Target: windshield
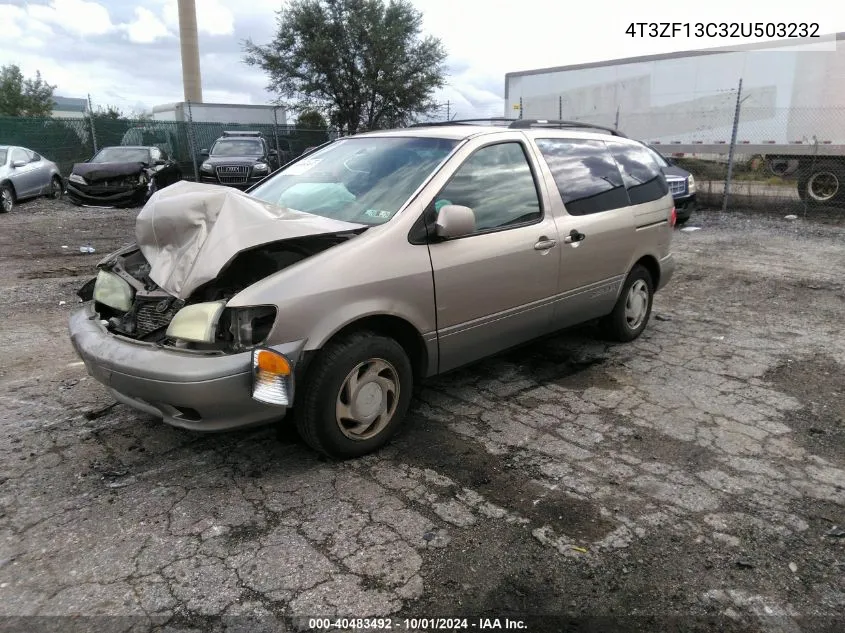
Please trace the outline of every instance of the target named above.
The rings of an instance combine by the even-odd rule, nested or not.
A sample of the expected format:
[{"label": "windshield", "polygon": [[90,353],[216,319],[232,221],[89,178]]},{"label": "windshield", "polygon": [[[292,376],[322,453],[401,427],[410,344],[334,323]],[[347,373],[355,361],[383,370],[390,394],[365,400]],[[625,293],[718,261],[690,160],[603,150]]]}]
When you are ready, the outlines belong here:
[{"label": "windshield", "polygon": [[91,159],[90,163],[116,163],[133,162],[150,163],[150,154],[148,149],[144,148],[114,147],[104,148]]},{"label": "windshield", "polygon": [[246,139],[230,139],[226,140],[220,140],[216,141],[210,153],[211,156],[259,156],[263,155],[263,146],[260,140]]},{"label": "windshield", "polygon": [[250,195],[262,200],[285,207],[339,220],[370,225],[381,224],[389,220],[433,171],[454,149],[459,141],[447,139],[398,137],[364,137],[339,140],[297,162],[251,191]]},{"label": "windshield", "polygon": [[652,146],[647,146],[651,152],[660,167],[669,167],[670,165],[666,159],[656,150]]}]

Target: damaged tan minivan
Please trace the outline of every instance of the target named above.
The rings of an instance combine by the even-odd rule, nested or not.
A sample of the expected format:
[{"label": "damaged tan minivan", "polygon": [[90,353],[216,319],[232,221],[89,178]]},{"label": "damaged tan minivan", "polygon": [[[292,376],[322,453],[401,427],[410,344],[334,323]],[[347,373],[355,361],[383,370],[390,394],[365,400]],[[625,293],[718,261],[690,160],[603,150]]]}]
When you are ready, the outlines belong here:
[{"label": "damaged tan minivan", "polygon": [[97,275],[79,291],[85,303],[70,318],[71,340],[91,375],[108,387],[118,401],[187,429],[217,431],[277,420],[290,413],[305,441],[316,450],[337,457],[361,456],[383,445],[401,425],[417,382],[574,324],[597,319],[612,339],[627,342],[639,336],[648,323],[654,293],[669,281],[674,269],[670,247],[676,212],[665,179],[647,147],[612,130],[570,122],[519,120],[506,125],[436,124],[341,138],[286,166],[246,193],[220,186],[181,182],[156,193],[138,215],[134,243],[99,262]]}]

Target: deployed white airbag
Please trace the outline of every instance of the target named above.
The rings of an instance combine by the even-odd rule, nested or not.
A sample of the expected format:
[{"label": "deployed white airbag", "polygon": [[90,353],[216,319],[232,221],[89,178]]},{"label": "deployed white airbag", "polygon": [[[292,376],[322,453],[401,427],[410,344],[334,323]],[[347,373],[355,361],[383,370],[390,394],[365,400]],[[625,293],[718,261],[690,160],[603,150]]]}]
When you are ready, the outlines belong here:
[{"label": "deployed white airbag", "polygon": [[363,226],[279,207],[256,199],[238,190],[222,186],[180,181],[155,193],[139,213],[136,222],[136,240],[144,256],[151,266],[150,278],[164,290],[181,299],[187,299],[195,289],[216,278],[222,269],[241,251],[272,242],[306,236],[335,233],[358,229]]}]

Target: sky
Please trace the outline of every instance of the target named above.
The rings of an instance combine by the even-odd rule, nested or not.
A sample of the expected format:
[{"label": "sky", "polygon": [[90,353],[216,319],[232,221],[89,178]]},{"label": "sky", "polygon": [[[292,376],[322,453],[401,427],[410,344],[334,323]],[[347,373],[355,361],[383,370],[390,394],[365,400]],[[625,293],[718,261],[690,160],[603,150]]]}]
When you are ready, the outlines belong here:
[{"label": "sky", "polygon": [[[728,40],[723,38],[633,37],[624,33],[632,22],[718,23],[723,22],[817,22],[820,35],[845,31],[845,10],[829,0],[808,0],[784,4],[711,0],[701,3],[655,0],[640,4],[623,0],[593,0],[583,3],[542,0],[412,0],[424,17],[423,33],[441,38],[449,55],[447,85],[435,95],[439,103],[449,102],[451,117],[503,116],[504,76],[507,72],[620,58],[629,56],[716,47],[769,39]],[[38,70],[48,82],[57,86],[55,94],[67,97],[84,97],[89,93],[95,106],[115,105],[126,112],[148,111],[155,105],[183,101],[176,0],[0,0],[0,22],[4,23],[0,40],[0,65],[16,63],[28,77]],[[243,64],[242,41],[248,37],[260,45],[271,41],[275,28],[275,13],[286,0],[196,0],[204,102],[262,104],[271,102],[275,96],[265,90],[266,78],[261,71]]]}]

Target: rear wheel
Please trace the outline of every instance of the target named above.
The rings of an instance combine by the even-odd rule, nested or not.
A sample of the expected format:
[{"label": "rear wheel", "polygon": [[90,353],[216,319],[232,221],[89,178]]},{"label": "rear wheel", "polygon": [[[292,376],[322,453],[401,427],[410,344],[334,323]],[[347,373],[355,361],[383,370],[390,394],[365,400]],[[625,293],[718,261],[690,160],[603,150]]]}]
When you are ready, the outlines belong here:
[{"label": "rear wheel", "polygon": [[640,336],[649,321],[653,300],[653,281],[649,272],[642,265],[637,265],[632,270],[627,278],[613,311],[602,320],[601,325],[605,336],[610,339],[621,342],[629,342]]},{"label": "rear wheel", "polygon": [[834,205],[842,204],[845,200],[845,168],[836,162],[820,164],[813,168],[811,173],[799,179],[798,185],[800,198],[809,205],[813,206]]},{"label": "rear wheel", "polygon": [[411,364],[405,351],[395,340],[369,332],[360,332],[332,343],[325,347],[313,361],[307,373],[301,399],[295,409],[297,428],[304,441],[315,450],[335,458],[348,458],[361,456],[374,451],[386,443],[401,425],[410,403],[413,381]]},{"label": "rear wheel", "polygon": [[0,188],[0,213],[6,213],[11,212],[14,207],[15,201],[14,192],[10,185],[2,185]]}]

